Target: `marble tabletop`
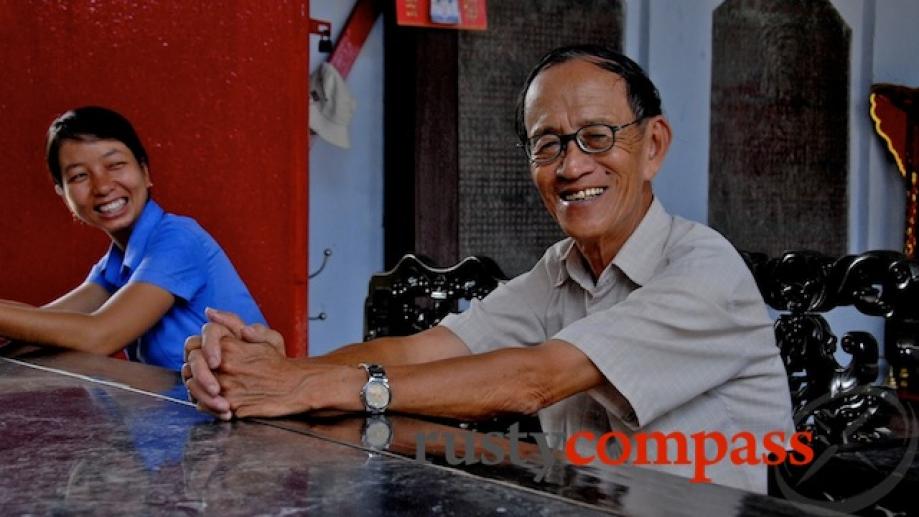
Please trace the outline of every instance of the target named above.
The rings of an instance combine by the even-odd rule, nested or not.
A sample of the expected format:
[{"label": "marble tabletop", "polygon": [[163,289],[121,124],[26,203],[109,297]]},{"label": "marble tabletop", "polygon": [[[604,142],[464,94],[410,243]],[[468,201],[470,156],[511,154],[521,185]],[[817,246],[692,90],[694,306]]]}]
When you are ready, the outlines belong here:
[{"label": "marble tabletop", "polygon": [[713,485],[697,484],[666,474],[633,467],[601,470],[559,463],[544,469],[535,449],[521,449],[524,465],[507,461],[494,465],[457,463],[436,446],[419,453],[416,437],[421,433],[456,434],[458,444],[471,432],[443,424],[400,415],[388,416],[383,434],[368,430],[375,422],[354,414],[320,418],[256,419],[223,423],[197,411],[184,400],[184,389],[173,371],[83,353],[13,346],[3,350],[0,359],[0,515],[94,514],[349,515],[587,515],[597,513],[624,515],[811,515],[819,511],[815,507]]}]

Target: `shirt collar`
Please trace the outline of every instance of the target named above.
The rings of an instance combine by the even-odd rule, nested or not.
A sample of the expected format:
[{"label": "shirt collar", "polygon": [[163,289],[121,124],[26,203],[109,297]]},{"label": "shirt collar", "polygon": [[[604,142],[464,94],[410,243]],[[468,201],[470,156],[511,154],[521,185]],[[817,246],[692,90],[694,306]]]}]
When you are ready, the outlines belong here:
[{"label": "shirt collar", "polygon": [[554,287],[559,287],[567,280],[571,277],[569,269],[575,269],[576,265],[572,262],[581,258],[580,252],[576,250],[576,246],[574,240],[570,237],[562,241],[560,252],[559,265],[556,275]]},{"label": "shirt collar", "polygon": [[[648,211],[612,261],[601,274],[597,282],[598,285],[605,284],[610,278],[610,268],[615,265],[632,281],[640,286],[648,282],[657,269],[663,257],[663,250],[671,229],[672,219],[655,196]],[[570,278],[575,280],[583,286],[593,284],[591,274],[584,262],[584,260],[573,239],[570,238],[563,242],[560,251],[560,265],[555,280],[555,287],[559,287]]]},{"label": "shirt collar", "polygon": [[673,220],[655,196],[648,211],[636,229],[625,243],[612,262],[627,276],[639,286],[646,284],[657,270],[664,256],[664,248],[670,233]]},{"label": "shirt collar", "polygon": [[106,259],[104,269],[105,279],[116,285],[119,276],[123,274],[125,268],[132,270],[136,269],[145,254],[147,243],[152,232],[164,215],[162,208],[152,199],[149,198],[135,224],[125,250],[123,251],[111,243]]},{"label": "shirt collar", "polygon": [[134,271],[144,256],[149,238],[155,228],[164,215],[162,208],[153,200],[149,199],[135,224],[125,250],[125,258],[122,267],[127,267]]}]

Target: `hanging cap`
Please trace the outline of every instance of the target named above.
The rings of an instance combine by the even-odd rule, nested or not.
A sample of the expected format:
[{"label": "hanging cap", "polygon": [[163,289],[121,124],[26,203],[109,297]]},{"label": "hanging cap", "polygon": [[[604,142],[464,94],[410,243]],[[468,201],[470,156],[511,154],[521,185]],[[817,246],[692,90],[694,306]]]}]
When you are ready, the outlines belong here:
[{"label": "hanging cap", "polygon": [[348,133],[348,127],[356,105],[355,100],[348,89],[346,82],[335,68],[324,61],[310,76],[310,129],[321,137],[334,145],[344,148],[350,148],[350,141]]}]

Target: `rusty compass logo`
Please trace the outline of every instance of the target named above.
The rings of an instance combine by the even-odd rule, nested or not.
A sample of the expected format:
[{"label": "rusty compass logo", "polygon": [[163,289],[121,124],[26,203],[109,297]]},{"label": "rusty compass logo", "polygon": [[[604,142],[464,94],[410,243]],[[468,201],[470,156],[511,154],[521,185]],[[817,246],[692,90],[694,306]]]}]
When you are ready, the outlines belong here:
[{"label": "rusty compass logo", "polygon": [[[775,482],[782,495],[789,501],[822,507],[835,512],[853,513],[876,503],[893,491],[914,461],[919,443],[919,429],[914,411],[902,404],[891,390],[875,386],[863,386],[840,395],[827,394],[812,401],[797,412],[794,419],[795,427],[800,429],[802,424],[809,423],[814,415],[823,411],[836,412],[852,397],[874,397],[885,415],[889,415],[891,421],[902,422],[903,429],[894,434],[888,427],[874,427],[873,414],[865,413],[854,419],[837,435],[838,440],[821,442],[816,432],[814,445],[815,459],[803,469],[803,473],[793,473],[783,465],[774,466]],[[868,476],[871,486],[859,486],[855,489],[847,483],[834,483],[832,490],[808,490],[808,480],[814,481],[819,473],[823,474],[820,478],[827,478],[826,474],[834,469],[838,463],[831,461],[840,455],[847,455],[876,475]],[[867,455],[862,453],[865,449],[861,445],[872,446],[871,441],[876,441],[876,446],[891,451],[903,449],[902,457],[895,463],[874,461]]]}]

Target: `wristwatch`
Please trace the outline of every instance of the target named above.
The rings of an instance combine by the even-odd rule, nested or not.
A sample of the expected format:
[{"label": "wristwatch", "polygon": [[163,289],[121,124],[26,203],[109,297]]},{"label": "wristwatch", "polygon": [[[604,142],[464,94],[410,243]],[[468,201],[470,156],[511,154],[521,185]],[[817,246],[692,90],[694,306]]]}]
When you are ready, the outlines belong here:
[{"label": "wristwatch", "polygon": [[360,396],[366,412],[373,414],[383,414],[391,402],[392,392],[384,369],[381,365],[361,363],[360,365],[368,374],[368,380],[361,390]]}]

